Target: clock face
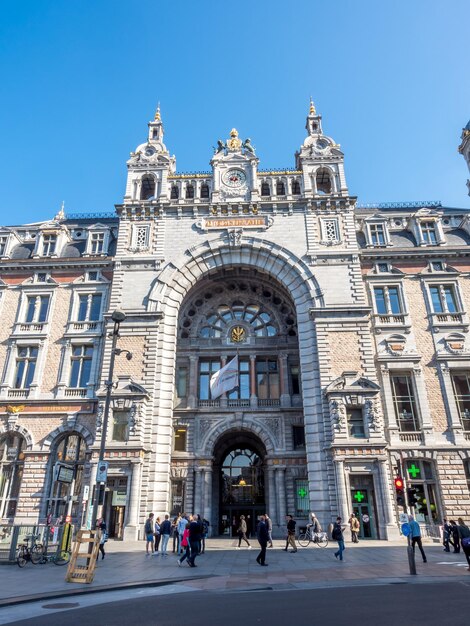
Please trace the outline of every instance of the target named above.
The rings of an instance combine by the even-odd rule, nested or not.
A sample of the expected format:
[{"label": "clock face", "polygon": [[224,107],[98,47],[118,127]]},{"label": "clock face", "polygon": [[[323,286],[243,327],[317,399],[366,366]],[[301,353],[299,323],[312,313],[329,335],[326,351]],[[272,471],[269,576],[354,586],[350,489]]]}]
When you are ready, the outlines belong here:
[{"label": "clock face", "polygon": [[235,169],[231,169],[224,173],[223,177],[223,181],[226,186],[234,188],[242,186],[246,181],[246,177],[245,173],[241,170]]},{"label": "clock face", "polygon": [[317,149],[323,150],[329,146],[329,142],[325,139],[318,139],[316,145]]},{"label": "clock face", "polygon": [[152,147],[147,147],[145,151],[145,153],[147,156],[151,156],[155,153],[155,149]]}]

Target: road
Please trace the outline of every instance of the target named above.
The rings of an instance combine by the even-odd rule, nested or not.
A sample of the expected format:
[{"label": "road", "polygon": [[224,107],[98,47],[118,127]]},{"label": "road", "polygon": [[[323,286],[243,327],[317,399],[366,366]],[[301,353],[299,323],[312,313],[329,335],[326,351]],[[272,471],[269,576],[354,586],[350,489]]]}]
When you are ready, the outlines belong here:
[{"label": "road", "polygon": [[[250,591],[216,592],[205,591],[178,593],[170,590],[165,594],[136,598],[100,604],[99,593],[93,598],[93,606],[82,608],[83,598],[77,598],[71,601],[79,606],[53,613],[51,606],[62,601],[45,601],[43,607],[36,608],[37,616],[19,621],[13,620],[16,626],[63,626],[69,624],[84,626],[127,626],[131,624],[140,624],[164,626],[180,626],[187,623],[193,626],[208,626],[219,624],[226,626],[248,626],[266,624],[277,626],[316,624],[340,626],[352,623],[366,625],[395,626],[400,623],[418,625],[450,624],[454,626],[467,626],[470,622],[470,582],[453,581],[442,583],[407,583],[367,586],[342,587],[323,589],[289,590],[262,588]],[[47,614],[41,615],[41,609]]]}]

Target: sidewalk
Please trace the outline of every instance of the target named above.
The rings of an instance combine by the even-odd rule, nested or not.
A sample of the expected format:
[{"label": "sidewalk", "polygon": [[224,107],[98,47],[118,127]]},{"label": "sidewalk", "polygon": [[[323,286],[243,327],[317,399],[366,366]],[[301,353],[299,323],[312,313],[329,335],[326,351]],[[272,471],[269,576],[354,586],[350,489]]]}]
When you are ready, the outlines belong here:
[{"label": "sidewalk", "polygon": [[176,555],[169,553],[168,557],[145,557],[145,542],[106,542],[106,559],[98,561],[94,582],[88,585],[65,583],[66,568],[51,564],[34,566],[29,562],[22,570],[16,565],[1,565],[0,607],[7,604],[41,598],[47,598],[133,586],[166,584],[183,581],[195,590],[245,590],[272,587],[286,589],[349,585],[386,582],[427,582],[445,579],[470,580],[464,554],[444,553],[441,545],[429,544],[424,546],[429,563],[423,564],[418,550],[416,559],[418,576],[409,575],[405,540],[398,542],[363,541],[355,545],[347,542],[343,563],[334,558],[336,543],[332,541],[326,549],[311,545],[307,548],[299,548],[295,554],[283,551],[284,543],[275,540],[275,547],[267,552],[268,568],[260,568],[255,560],[259,549],[256,541],[252,540],[253,549],[235,550],[235,540],[221,538],[207,540],[206,553],[196,559],[197,568],[178,567]]}]

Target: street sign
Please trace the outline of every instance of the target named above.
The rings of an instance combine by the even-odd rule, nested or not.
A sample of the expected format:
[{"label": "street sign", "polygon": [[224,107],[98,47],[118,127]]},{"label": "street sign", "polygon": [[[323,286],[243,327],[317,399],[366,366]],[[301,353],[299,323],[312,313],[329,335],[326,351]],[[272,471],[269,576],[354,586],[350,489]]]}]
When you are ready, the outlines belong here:
[{"label": "street sign", "polygon": [[367,524],[368,522],[369,524],[370,519],[368,515],[367,514],[363,514],[362,517],[362,521]]},{"label": "street sign", "polygon": [[84,487],[82,501],[84,502],[88,501],[89,497],[90,488],[89,485],[85,485]]},{"label": "street sign", "polygon": [[407,524],[409,520],[408,519],[408,514],[404,513],[400,513],[399,516],[399,522],[402,524]]},{"label": "street sign", "polygon": [[96,482],[98,482],[105,483],[107,479],[108,463],[109,462],[104,461],[100,461],[97,468]]},{"label": "street sign", "polygon": [[74,468],[70,466],[59,463],[56,463],[55,468],[55,481],[70,484],[73,482],[74,476]]},{"label": "street sign", "polygon": [[401,527],[402,534],[407,538],[411,531],[410,525],[407,523],[403,523]]}]

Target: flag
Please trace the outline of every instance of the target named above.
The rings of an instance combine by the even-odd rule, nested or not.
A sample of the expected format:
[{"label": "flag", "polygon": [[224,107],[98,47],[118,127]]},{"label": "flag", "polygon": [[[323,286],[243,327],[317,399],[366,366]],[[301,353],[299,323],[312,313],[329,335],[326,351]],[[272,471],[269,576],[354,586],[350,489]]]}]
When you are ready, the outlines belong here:
[{"label": "flag", "polygon": [[220,397],[224,393],[233,389],[239,385],[238,376],[238,354],[228,363],[211,377],[210,384],[211,395],[213,399]]}]

